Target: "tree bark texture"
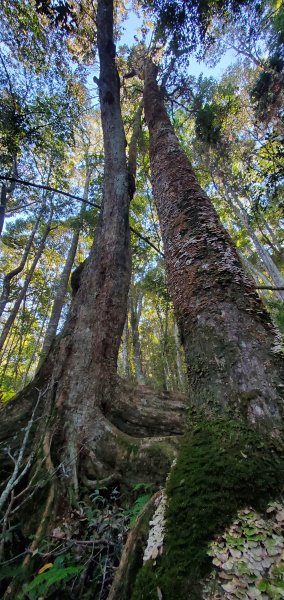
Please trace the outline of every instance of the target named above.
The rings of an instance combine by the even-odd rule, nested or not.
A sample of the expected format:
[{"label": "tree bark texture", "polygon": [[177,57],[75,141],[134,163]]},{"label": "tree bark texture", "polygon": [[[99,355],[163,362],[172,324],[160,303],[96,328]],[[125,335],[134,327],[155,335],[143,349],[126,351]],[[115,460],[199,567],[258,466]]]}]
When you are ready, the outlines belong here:
[{"label": "tree bark texture", "polygon": [[223,228],[209,199],[200,186],[186,155],[181,148],[165,109],[163,95],[156,82],[157,68],[148,62],[145,71],[144,106],[150,137],[150,155],[153,189],[159,217],[164,245],[168,282],[176,313],[185,350],[189,377],[190,392],[192,401],[213,411],[222,411],[226,405],[238,410],[253,423],[269,422],[272,427],[280,423],[283,410],[283,381],[280,375],[279,357],[274,354],[275,332],[273,325],[254,289],[254,283],[244,272],[236,250],[228,234]]},{"label": "tree bark texture", "polygon": [[102,437],[105,421],[105,416],[109,409],[115,390],[115,381],[118,351],[125,320],[131,268],[128,215],[129,203],[128,175],[125,151],[125,138],[120,108],[119,80],[115,62],[115,47],[113,41],[113,20],[111,0],[99,0],[97,10],[98,45],[100,64],[99,91],[105,154],[103,204],[93,246],[88,260],[81,275],[81,283],[72,303],[68,320],[57,350],[58,354],[52,378],[49,400],[56,407],[64,421],[63,430],[57,431],[58,439],[53,443],[62,449],[61,460],[67,467],[66,483],[73,486],[76,494],[78,489],[78,465],[83,452],[87,453],[95,437]]}]

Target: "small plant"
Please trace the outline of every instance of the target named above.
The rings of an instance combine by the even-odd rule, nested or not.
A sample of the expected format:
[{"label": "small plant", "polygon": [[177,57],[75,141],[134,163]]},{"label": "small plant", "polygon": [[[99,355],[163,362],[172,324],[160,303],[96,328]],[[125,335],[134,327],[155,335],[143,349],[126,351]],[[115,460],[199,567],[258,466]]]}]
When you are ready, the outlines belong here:
[{"label": "small plant", "polygon": [[22,593],[18,596],[18,600],[22,600],[25,598],[29,598],[29,600],[38,600],[38,598],[45,598],[49,592],[61,582],[69,580],[82,572],[83,567],[78,566],[78,567],[73,566],[65,567],[57,567],[56,565],[52,565],[48,570],[40,573],[28,584],[24,585]]},{"label": "small plant", "polygon": [[140,483],[133,486],[133,491],[137,493],[138,492],[144,492],[137,497],[132,507],[129,514],[130,518],[129,524],[131,528],[135,523],[137,519],[140,515],[146,503],[150,500],[153,490],[153,485],[148,483]]}]

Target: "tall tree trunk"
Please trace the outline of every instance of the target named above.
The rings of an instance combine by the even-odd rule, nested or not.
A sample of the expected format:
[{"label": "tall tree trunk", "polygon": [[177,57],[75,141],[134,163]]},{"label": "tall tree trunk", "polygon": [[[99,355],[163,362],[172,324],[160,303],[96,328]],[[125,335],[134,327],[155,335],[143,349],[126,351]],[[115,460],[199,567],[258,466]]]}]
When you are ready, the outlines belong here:
[{"label": "tall tree trunk", "polygon": [[4,224],[6,208],[7,200],[7,189],[5,184],[3,183],[2,182],[1,191],[0,210],[0,234],[1,236]]},{"label": "tall tree trunk", "polygon": [[200,186],[189,162],[179,143],[165,110],[163,95],[156,82],[157,68],[148,62],[145,74],[144,102],[146,119],[150,136],[150,155],[153,189],[159,217],[164,245],[168,280],[186,354],[190,389],[192,401],[199,406],[203,405],[216,412],[228,405],[246,415],[251,422],[264,422],[273,426],[281,421],[282,404],[278,358],[271,352],[275,339],[275,332],[271,321],[254,289],[254,283],[244,272],[239,258],[231,239],[220,223],[217,215],[207,196]]},{"label": "tall tree trunk", "polygon": [[[45,334],[40,357],[39,364],[45,359],[51,347],[52,343],[55,338],[67,290],[70,275],[76,254],[80,233],[80,228],[78,225],[75,231],[74,231],[64,267],[62,271],[52,308],[51,314]],[[91,172],[89,167],[87,167],[85,184],[84,188],[83,199],[88,201],[89,184],[90,182]],[[80,226],[86,207],[86,203],[83,201],[79,216]]]},{"label": "tall tree trunk", "polygon": [[[110,426],[104,428],[106,417],[115,396],[117,357],[126,316],[127,300],[131,271],[130,240],[128,217],[129,209],[129,181],[125,150],[125,137],[121,115],[119,81],[115,60],[115,48],[113,40],[113,0],[99,0],[97,10],[98,45],[100,64],[100,76],[98,81],[105,154],[103,204],[90,255],[81,275],[79,288],[71,304],[68,318],[63,332],[55,347],[43,363],[34,381],[20,395],[23,411],[30,410],[38,395],[37,389],[44,389],[44,413],[53,415],[48,427],[52,430],[52,446],[53,460],[64,467],[65,480],[53,480],[52,486],[61,488],[69,489],[69,496],[78,492],[78,475],[81,464],[84,472],[100,477],[100,460],[85,459],[90,453],[97,457],[98,449],[94,452],[98,438],[102,441],[104,429],[112,435]],[[20,410],[18,398],[10,403],[10,414]]]},{"label": "tall tree trunk", "polygon": [[[232,525],[232,541],[240,522],[247,543],[247,514],[254,514],[257,523],[258,513],[250,513],[252,506],[257,509],[272,497],[278,497],[283,485],[284,458],[280,438],[273,442],[274,436],[281,429],[283,410],[283,384],[280,377],[280,361],[272,352],[275,334],[270,318],[263,308],[250,279],[243,271],[239,257],[228,234],[223,228],[209,199],[200,186],[185,154],[181,148],[165,110],[163,95],[156,82],[157,68],[148,62],[145,72],[144,106],[150,137],[150,157],[153,187],[163,238],[168,281],[185,349],[189,378],[191,406],[188,428],[166,486],[164,502],[158,509],[151,523],[152,527],[143,566],[126,594],[117,578],[109,598],[113,600],[151,600],[155,598],[201,600],[224,595],[223,590],[239,595],[241,586],[235,576],[234,565],[230,568],[231,557],[226,528]],[[256,594],[249,588],[248,597],[260,597],[256,587]],[[257,553],[261,555],[262,545],[257,541]],[[237,511],[249,507],[241,517]],[[209,557],[209,549],[214,558],[213,563]],[[229,583],[224,585],[224,574]],[[238,551],[238,557],[244,557],[243,553]]]},{"label": "tall tree trunk", "polygon": [[[23,430],[32,432],[24,447],[28,462],[24,469],[26,475],[31,460],[34,468],[40,470],[45,483],[44,504],[39,503],[37,529],[25,520],[25,525],[34,536],[29,552],[30,557],[46,528],[51,527],[59,512],[70,519],[72,499],[78,495],[80,481],[93,490],[103,478],[113,482],[122,479],[128,485],[139,481],[161,483],[173,459],[177,442],[176,435],[183,431],[184,400],[168,393],[166,397],[146,388],[136,388],[119,380],[116,373],[118,352],[126,316],[131,270],[129,223],[129,200],[134,190],[130,187],[125,151],[125,139],[120,109],[119,83],[115,60],[115,48],[113,42],[113,0],[99,0],[97,9],[98,43],[100,63],[99,89],[105,153],[103,204],[93,246],[80,278],[80,285],[72,301],[65,328],[42,364],[33,381],[1,410],[0,438],[10,450],[3,458],[3,476],[7,482],[2,495],[2,506],[6,502],[15,485],[11,455],[19,446]],[[5,598],[15,594],[16,583],[7,590]],[[25,569],[30,559],[25,557]]]}]

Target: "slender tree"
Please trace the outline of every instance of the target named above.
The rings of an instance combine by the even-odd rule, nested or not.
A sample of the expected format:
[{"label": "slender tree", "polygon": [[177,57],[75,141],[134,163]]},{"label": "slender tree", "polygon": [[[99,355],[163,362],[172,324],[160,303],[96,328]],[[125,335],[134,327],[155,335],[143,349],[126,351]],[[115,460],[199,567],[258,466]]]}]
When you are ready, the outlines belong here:
[{"label": "slender tree", "polygon": [[130,295],[130,318],[132,338],[133,350],[136,378],[139,384],[145,384],[145,379],[142,368],[141,355],[141,349],[139,331],[139,324],[141,316],[142,307],[143,299],[143,291],[134,287],[133,284]]},{"label": "slender tree", "polygon": [[[38,263],[43,253],[46,242],[52,226],[53,208],[51,208],[48,221],[41,238],[30,268],[26,276],[22,287],[7,319],[4,325],[0,338],[0,349],[1,351],[13,324],[17,316],[20,307],[23,300],[24,299]],[[31,237],[28,243],[29,244]],[[27,257],[26,255],[25,261]]]},{"label": "slender tree", "polygon": [[[45,359],[55,338],[57,329],[65,299],[69,280],[74,261],[76,254],[80,233],[80,225],[82,226],[82,221],[83,220],[87,202],[83,202],[81,208],[79,216],[79,223],[76,229],[73,233],[70,246],[64,267],[62,271],[56,294],[54,300],[50,317],[44,337],[39,364]],[[91,168],[87,165],[85,183],[83,197],[84,201],[88,201],[88,196],[91,173]]]}]

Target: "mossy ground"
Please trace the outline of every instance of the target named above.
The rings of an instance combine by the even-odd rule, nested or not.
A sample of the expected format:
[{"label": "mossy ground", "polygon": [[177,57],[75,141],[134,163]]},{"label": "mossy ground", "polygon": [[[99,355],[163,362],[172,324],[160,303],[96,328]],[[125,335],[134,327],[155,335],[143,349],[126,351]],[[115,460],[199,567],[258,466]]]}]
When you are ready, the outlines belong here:
[{"label": "mossy ground", "polygon": [[265,507],[268,500],[277,496],[282,489],[284,478],[284,453],[272,439],[265,440],[262,435],[241,422],[227,417],[209,420],[195,417],[195,424],[182,442],[177,463],[173,469],[167,487],[168,506],[166,516],[166,531],[163,554],[155,566],[150,560],[138,573],[131,600],[157,600],[157,588],[161,589],[163,600],[197,599],[202,597],[199,583],[211,570],[211,560],[207,553],[209,543],[229,525],[239,509],[249,505],[261,511]]}]

